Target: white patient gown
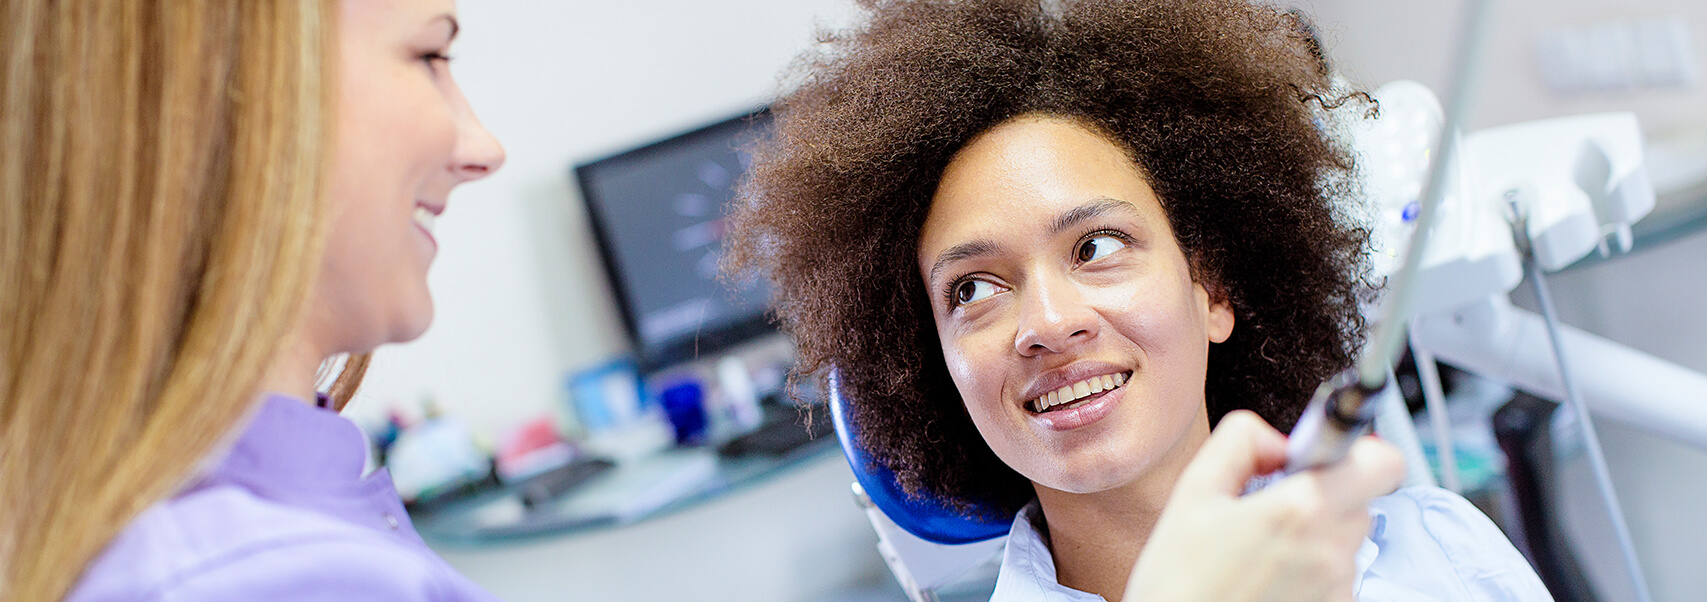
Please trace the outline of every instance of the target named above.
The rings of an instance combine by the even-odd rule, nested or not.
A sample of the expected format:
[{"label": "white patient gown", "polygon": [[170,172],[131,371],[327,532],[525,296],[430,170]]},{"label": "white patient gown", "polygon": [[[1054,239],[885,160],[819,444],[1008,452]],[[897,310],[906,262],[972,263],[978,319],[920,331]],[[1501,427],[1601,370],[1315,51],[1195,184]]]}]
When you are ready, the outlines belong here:
[{"label": "white patient gown", "polygon": [[[1460,601],[1492,602],[1553,600],[1527,561],[1488,518],[1462,497],[1435,487],[1410,487],[1372,501],[1369,509],[1372,519],[1371,530],[1357,553],[1356,599],[1361,602]],[[1019,512],[1010,530],[992,602],[1080,602],[1103,601],[1103,597],[1059,585],[1051,552],[1032,522],[1040,509],[1035,501]]]}]

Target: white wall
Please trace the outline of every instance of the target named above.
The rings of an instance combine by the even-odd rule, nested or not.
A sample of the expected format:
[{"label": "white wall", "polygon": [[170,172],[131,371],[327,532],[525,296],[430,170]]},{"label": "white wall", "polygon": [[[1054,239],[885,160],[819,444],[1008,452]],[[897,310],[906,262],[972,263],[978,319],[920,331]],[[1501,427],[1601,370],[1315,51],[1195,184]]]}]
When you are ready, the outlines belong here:
[{"label": "white wall", "polygon": [[458,5],[463,31],[453,51],[452,69],[484,123],[506,145],[509,161],[496,176],[458,188],[435,232],[442,249],[428,278],[438,308],[434,325],[417,342],[380,349],[368,381],[349,412],[360,421],[376,421],[394,404],[413,414],[427,396],[490,438],[528,418],[558,409],[564,373],[628,351],[581,201],[571,187],[570,165],[731,116],[760,104],[777,92],[777,75],[801,51],[811,46],[815,25],[851,23],[854,7],[847,0],[626,0],[622,2],[466,0]]},{"label": "white wall", "polygon": [[[1684,19],[1693,32],[1696,65],[1707,70],[1707,2],[1692,0],[1487,0],[1492,9],[1480,82],[1469,121],[1471,129],[1548,117],[1606,111],[1635,111],[1650,135],[1687,131],[1693,136],[1707,133],[1707,88],[1700,83],[1707,73],[1699,73],[1694,87],[1561,96],[1550,92],[1543,83],[1537,55],[1537,37],[1550,30],[1590,26],[1611,21],[1675,17]],[[1315,16],[1320,33],[1337,68],[1358,83],[1373,87],[1395,79],[1415,79],[1444,95],[1454,43],[1468,2],[1464,0],[1298,0],[1290,2]]]}]

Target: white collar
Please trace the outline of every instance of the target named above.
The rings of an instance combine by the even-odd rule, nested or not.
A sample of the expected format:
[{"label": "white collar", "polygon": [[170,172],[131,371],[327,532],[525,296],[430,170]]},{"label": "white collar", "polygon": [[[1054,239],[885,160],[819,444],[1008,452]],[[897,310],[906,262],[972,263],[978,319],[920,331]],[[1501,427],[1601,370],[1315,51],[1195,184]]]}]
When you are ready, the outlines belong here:
[{"label": "white collar", "polygon": [[[1035,499],[1017,513],[1010,529],[991,602],[1107,602],[1100,596],[1060,585],[1049,545],[1034,525],[1034,520],[1040,518],[1041,508]],[[1378,554],[1379,548],[1375,541],[1382,538],[1386,527],[1386,512],[1373,505],[1370,509],[1372,520],[1370,534],[1365,538],[1356,554],[1357,578],[1354,591],[1361,589],[1362,581]]]}]

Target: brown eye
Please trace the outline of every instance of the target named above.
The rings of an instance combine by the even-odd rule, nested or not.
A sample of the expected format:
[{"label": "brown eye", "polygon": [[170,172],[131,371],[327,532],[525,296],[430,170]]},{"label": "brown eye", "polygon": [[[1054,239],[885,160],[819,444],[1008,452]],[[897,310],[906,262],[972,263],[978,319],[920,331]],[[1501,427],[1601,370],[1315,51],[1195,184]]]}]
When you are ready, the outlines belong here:
[{"label": "brown eye", "polygon": [[960,304],[964,304],[973,300],[973,296],[976,290],[975,281],[968,281],[960,284],[956,290],[956,302]]},{"label": "brown eye", "polygon": [[1125,247],[1123,242],[1113,236],[1098,236],[1081,242],[1076,254],[1079,263],[1086,263],[1106,256]]},{"label": "brown eye", "polygon": [[963,281],[955,286],[953,290],[953,305],[958,306],[979,301],[992,295],[997,292],[996,285],[988,281],[972,279]]}]

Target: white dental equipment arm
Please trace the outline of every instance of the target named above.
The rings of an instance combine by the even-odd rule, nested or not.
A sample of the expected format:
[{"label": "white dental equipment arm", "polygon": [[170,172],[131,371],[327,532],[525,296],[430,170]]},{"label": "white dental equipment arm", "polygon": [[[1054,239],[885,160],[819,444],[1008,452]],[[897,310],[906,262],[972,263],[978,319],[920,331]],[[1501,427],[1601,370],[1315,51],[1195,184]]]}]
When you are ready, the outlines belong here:
[{"label": "white dental equipment arm", "polygon": [[[1707,377],[1556,322],[1543,272],[1563,269],[1597,249],[1602,255],[1629,250],[1631,225],[1654,208],[1654,191],[1642,167],[1641,132],[1633,114],[1611,113],[1545,120],[1489,129],[1463,136],[1461,160],[1444,151],[1437,156],[1446,161],[1436,223],[1425,232],[1390,155],[1370,144],[1399,144],[1381,136],[1354,136],[1369,180],[1367,191],[1377,206],[1374,247],[1376,276],[1392,268],[1392,241],[1410,237],[1413,244],[1407,260],[1389,279],[1399,283],[1386,298],[1374,345],[1360,360],[1386,363],[1380,338],[1412,324],[1412,345],[1422,363],[1437,355],[1464,369],[1511,383],[1538,394],[1564,400],[1574,413],[1639,601],[1650,598],[1589,414],[1589,408],[1698,447],[1707,448],[1707,416],[1697,406],[1707,400]],[[1354,438],[1367,429],[1373,399],[1386,383],[1372,385],[1348,372],[1323,385],[1289,441],[1289,471],[1335,462]],[[1375,92],[1385,114],[1369,128],[1380,130],[1389,105],[1413,124],[1434,115],[1421,85],[1398,81]],[[1526,266],[1545,316],[1513,308],[1504,296],[1522,280]],[[1582,376],[1567,369],[1569,357],[1598,367],[1617,366],[1618,373],[1600,369]],[[1431,418],[1443,427],[1446,412],[1431,399]],[[1454,464],[1449,445],[1440,445],[1443,465]],[[1408,302],[1415,311],[1407,311],[1396,303]],[[1440,144],[1448,149],[1456,135]]]},{"label": "white dental equipment arm", "polygon": [[[1707,376],[1567,325],[1560,328],[1562,345],[1570,350],[1571,360],[1578,366],[1618,367],[1614,370],[1582,370],[1574,373],[1583,398],[1595,414],[1654,433],[1695,448],[1707,450],[1707,380]],[[1415,320],[1411,330],[1413,345],[1430,350],[1436,357],[1455,366],[1549,399],[1562,399],[1566,397],[1553,357],[1547,350],[1550,343],[1543,317],[1512,305],[1502,294],[1486,298],[1482,303]]]}]

